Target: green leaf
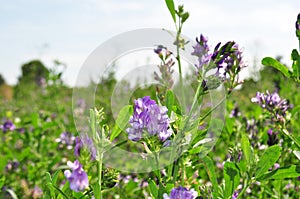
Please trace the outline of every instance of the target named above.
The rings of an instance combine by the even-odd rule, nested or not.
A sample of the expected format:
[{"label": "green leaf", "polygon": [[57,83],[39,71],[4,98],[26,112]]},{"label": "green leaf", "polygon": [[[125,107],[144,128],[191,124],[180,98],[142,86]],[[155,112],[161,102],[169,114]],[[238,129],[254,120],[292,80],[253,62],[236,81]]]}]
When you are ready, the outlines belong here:
[{"label": "green leaf", "polygon": [[231,162],[226,162],[224,166],[224,173],[225,185],[224,198],[228,198],[231,197],[235,189],[236,189],[240,182],[240,173],[238,168],[235,163]]},{"label": "green leaf", "polygon": [[168,116],[170,117],[173,105],[174,105],[175,98],[173,92],[170,90],[168,90],[166,94],[166,106],[168,110]]},{"label": "green leaf", "polygon": [[299,57],[298,51],[295,49],[293,49],[291,56],[293,61],[297,61]]},{"label": "green leaf", "polygon": [[182,17],[181,22],[182,23],[183,23],[189,18],[189,14],[190,13],[186,12],[180,17]]},{"label": "green leaf", "polygon": [[170,13],[172,17],[174,22],[176,23],[176,15],[175,17],[176,13],[175,10],[175,6],[173,0],[165,0],[167,6]]},{"label": "green leaf", "polygon": [[229,135],[231,135],[233,133],[234,121],[236,121],[232,118],[226,117],[226,127],[225,127]]},{"label": "green leaf", "polygon": [[155,198],[157,198],[158,194],[158,189],[154,181],[153,180],[149,180],[148,185],[149,183],[149,188],[151,195]]},{"label": "green leaf", "polygon": [[2,176],[0,179],[0,190],[2,188],[5,182],[5,176]]},{"label": "green leaf", "polygon": [[31,122],[34,128],[38,128],[39,126],[39,115],[37,113],[33,113],[31,116]]},{"label": "green leaf", "polygon": [[278,145],[274,145],[266,149],[266,150],[263,154],[261,158],[259,159],[256,170],[256,177],[257,179],[261,177],[264,173],[268,171],[269,167],[270,169],[278,159],[280,155],[281,151],[281,149]]},{"label": "green leaf", "polygon": [[96,136],[96,119],[95,110],[94,109],[90,109],[90,125],[93,137],[95,134]]},{"label": "green leaf", "polygon": [[174,188],[174,184],[170,183],[168,183],[165,188],[166,192],[166,193],[170,193],[173,188]]},{"label": "green leaf", "polygon": [[273,58],[269,57],[265,57],[264,59],[263,57],[262,64],[265,66],[271,66],[282,72],[286,77],[290,77],[291,75],[289,69],[284,65],[280,63],[280,62]]},{"label": "green leaf", "polygon": [[47,187],[49,190],[49,195],[52,197],[50,198],[55,198],[55,190],[52,183],[51,182],[47,182],[49,183],[46,183]]},{"label": "green leaf", "polygon": [[203,159],[204,164],[208,175],[213,187],[214,191],[212,192],[214,197],[212,198],[216,198],[216,194],[218,189],[218,184],[216,175],[215,171],[215,167],[213,162],[211,158],[208,156],[204,156]]},{"label": "green leaf", "polygon": [[244,134],[242,134],[241,143],[241,147],[243,151],[243,153],[245,157],[247,163],[250,164],[252,160],[252,156],[250,144],[248,137]]},{"label": "green leaf", "polygon": [[74,198],[78,199],[83,197],[85,195],[81,192],[77,192],[73,191],[72,194]]},{"label": "green leaf", "polygon": [[292,67],[293,71],[293,76],[297,78],[299,77],[300,69],[300,58],[297,50],[295,48],[292,52],[291,56],[293,61]]},{"label": "green leaf", "polygon": [[113,141],[122,131],[126,127],[133,112],[133,108],[132,105],[126,105],[128,106],[124,106],[120,111],[117,119],[116,120],[116,125],[113,130],[110,136],[110,141]]},{"label": "green leaf", "polygon": [[132,180],[130,180],[126,185],[124,192],[125,190],[127,194],[133,193],[137,188],[138,186],[138,184]]},{"label": "green leaf", "polygon": [[300,176],[300,166],[298,165],[291,165],[291,166],[279,168],[279,169],[272,171],[263,175],[260,178],[256,179],[261,181],[263,180],[280,179],[291,178],[295,178],[299,176]]},{"label": "green leaf", "polygon": [[46,172],[46,183],[52,183],[52,181],[51,174],[48,172]]},{"label": "green leaf", "polygon": [[94,194],[95,199],[100,199],[100,194],[101,196],[100,192],[100,190],[101,192],[100,187],[98,182],[96,183],[92,186]]},{"label": "green leaf", "polygon": [[53,173],[52,183],[56,185],[59,173],[61,172],[61,169],[57,169],[59,170],[55,171],[54,175]]},{"label": "green leaf", "polygon": [[300,112],[300,105],[294,107],[293,108],[291,112],[292,116],[293,116],[299,112]]},{"label": "green leaf", "polygon": [[[48,184],[50,185],[54,188],[63,196],[64,196],[65,199],[69,199],[67,195],[58,187],[52,184]],[[67,183],[66,182],[66,184],[67,184]]]},{"label": "green leaf", "polygon": [[206,78],[207,83],[206,81],[206,85],[208,89],[208,90],[212,90],[218,88],[221,84],[221,80],[215,75],[211,75]]}]

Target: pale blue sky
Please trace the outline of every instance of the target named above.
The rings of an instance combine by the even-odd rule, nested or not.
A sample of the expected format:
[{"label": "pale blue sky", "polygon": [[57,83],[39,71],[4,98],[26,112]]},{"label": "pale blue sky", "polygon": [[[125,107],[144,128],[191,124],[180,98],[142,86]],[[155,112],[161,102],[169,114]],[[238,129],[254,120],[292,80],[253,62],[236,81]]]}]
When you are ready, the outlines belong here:
[{"label": "pale blue sky", "polygon": [[[52,60],[57,59],[67,64],[67,68],[64,77],[65,81],[70,85],[74,84],[78,72],[81,66],[90,53],[102,43],[113,36],[123,32],[141,28],[162,28],[173,29],[172,21],[163,0],[149,0],[145,1],[139,0],[14,0],[10,1],[0,0],[0,72],[9,84],[15,84],[20,73],[20,65],[32,59],[39,58],[48,66],[52,66]],[[251,67],[253,56],[263,57],[268,56],[283,55],[288,63],[291,48],[297,48],[297,40],[295,36],[294,26],[297,15],[300,11],[300,0],[279,1],[275,0],[251,0],[246,1],[236,0],[225,1],[219,0],[187,0],[183,2],[190,13],[190,18],[187,22],[183,33],[192,39],[202,33],[208,36],[210,44],[214,45],[219,41],[236,40],[244,49],[245,57]]]}]

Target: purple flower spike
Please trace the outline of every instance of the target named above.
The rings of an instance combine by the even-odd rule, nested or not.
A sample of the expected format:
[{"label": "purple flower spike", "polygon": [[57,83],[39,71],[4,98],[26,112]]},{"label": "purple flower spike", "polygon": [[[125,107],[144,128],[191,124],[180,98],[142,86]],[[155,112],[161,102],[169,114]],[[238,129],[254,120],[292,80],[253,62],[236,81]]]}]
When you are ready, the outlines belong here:
[{"label": "purple flower spike", "polygon": [[0,128],[4,131],[2,132],[13,131],[15,128],[15,126],[12,121],[8,120],[4,123],[4,124],[0,126]]},{"label": "purple flower spike", "polygon": [[90,156],[91,160],[95,160],[97,155],[97,150],[93,143],[92,139],[85,135],[82,138],[82,140],[80,137],[76,137],[75,141],[74,154],[77,157],[79,157],[81,153],[81,151],[84,146],[85,145],[89,151],[90,152]]},{"label": "purple flower spike", "polygon": [[163,195],[163,199],[195,199],[198,195],[198,193],[193,189],[189,190],[185,188],[180,186],[181,187],[175,188],[173,188],[170,194],[170,195],[169,197],[166,193]]},{"label": "purple flower spike", "polygon": [[155,101],[151,100],[149,96],[145,96],[145,97],[135,100],[134,112],[132,117],[131,117],[129,122],[131,127],[126,130],[128,134],[128,138],[133,141],[138,141],[142,138],[143,130],[147,130],[150,135],[157,135],[161,141],[165,141],[167,139],[171,136],[172,132],[168,127],[170,122],[167,114],[168,110],[166,107],[157,105]]},{"label": "purple flower spike", "polygon": [[198,70],[201,69],[202,69],[203,65],[208,64],[210,60],[212,55],[210,54],[209,53],[209,48],[207,42],[208,41],[206,37],[204,37],[201,33],[200,37],[200,41],[197,37],[196,40],[197,43],[194,47],[193,45],[194,51],[193,50],[192,55],[199,57],[198,58],[199,63],[195,65]]},{"label": "purple flower spike", "polygon": [[85,190],[89,185],[88,178],[87,174],[85,172],[82,167],[82,166],[78,160],[77,160],[73,163],[69,161],[68,160],[67,164],[72,170],[72,174],[70,170],[68,170],[64,171],[64,174],[67,179],[70,183],[70,188],[75,191],[78,192]]},{"label": "purple flower spike", "polygon": [[75,140],[74,155],[77,157],[81,156],[80,155],[81,148],[83,147],[83,144],[80,138],[78,137],[77,136]]},{"label": "purple flower spike", "polygon": [[279,95],[276,92],[272,94],[269,93],[269,91],[266,91],[266,94],[258,92],[257,91],[256,97],[252,98],[251,101],[260,105],[263,109],[267,109],[267,110],[275,115],[276,119],[281,120],[279,121],[284,120],[285,114],[286,116],[286,112],[290,107],[286,99],[281,99]]},{"label": "purple flower spike", "polygon": [[73,145],[75,141],[75,137],[72,133],[68,132],[64,132],[60,134],[60,137],[55,140],[58,144],[59,142],[59,148],[64,148],[62,147],[66,146],[66,148],[70,150],[71,149],[73,148]]},{"label": "purple flower spike", "polygon": [[273,131],[273,129],[270,129],[266,132],[268,133],[268,137],[267,144],[270,146],[274,145],[278,143],[278,139],[277,136],[278,132]]}]

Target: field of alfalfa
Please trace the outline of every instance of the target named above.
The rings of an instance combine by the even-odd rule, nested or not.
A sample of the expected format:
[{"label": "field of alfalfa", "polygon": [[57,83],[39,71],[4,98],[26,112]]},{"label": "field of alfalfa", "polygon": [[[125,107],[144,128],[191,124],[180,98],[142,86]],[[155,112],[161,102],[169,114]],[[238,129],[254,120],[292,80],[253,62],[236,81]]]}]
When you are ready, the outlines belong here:
[{"label": "field of alfalfa", "polygon": [[[173,52],[163,45],[153,46],[153,53],[158,57],[157,72],[153,75],[158,84],[140,87],[136,85],[126,106],[120,108],[115,116],[112,110],[112,96],[121,99],[122,95],[113,95],[115,87],[119,83],[113,71],[98,82],[91,81],[87,88],[70,88],[61,79],[62,73],[57,70],[62,63],[55,61],[53,67],[46,67],[40,60],[32,60],[20,66],[21,74],[17,84],[13,86],[6,85],[4,78],[0,78],[0,198],[43,198],[47,199],[88,198],[124,198],[129,199],[152,198],[172,199],[219,198],[272,198],[277,199],[300,198],[300,60],[299,49],[291,49],[291,62],[282,64],[280,58],[265,57],[261,62],[263,68],[247,80],[240,81],[240,72],[254,64],[245,62],[240,46],[234,41],[221,41],[213,46],[203,34],[196,38],[191,54],[197,60],[191,73],[184,76],[181,72],[181,51],[185,50],[186,41],[181,37],[181,32],[189,16],[183,5],[177,6],[170,0],[165,0],[166,4],[171,16],[169,21],[175,24],[174,44],[177,50]],[[296,33],[295,42],[300,42],[300,14],[296,20]],[[86,89],[94,88],[93,104],[87,98]],[[179,81],[175,82],[174,67],[179,67]],[[122,82],[122,91],[127,92],[130,82]],[[192,90],[192,97],[185,94],[188,89]],[[212,98],[219,98],[221,101],[213,102]]]}]

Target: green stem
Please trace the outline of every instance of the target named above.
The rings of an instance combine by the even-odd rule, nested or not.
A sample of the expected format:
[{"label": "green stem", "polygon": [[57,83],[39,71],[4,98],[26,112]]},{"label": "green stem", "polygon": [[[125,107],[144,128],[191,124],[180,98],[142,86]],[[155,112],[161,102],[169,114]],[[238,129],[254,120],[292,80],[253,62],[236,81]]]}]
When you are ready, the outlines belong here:
[{"label": "green stem", "polygon": [[182,173],[181,180],[181,184],[184,188],[184,184],[185,180],[184,181],[185,177],[185,168],[184,163],[182,157],[181,160],[181,173],[182,171],[181,175]]},{"label": "green stem", "polygon": [[297,139],[296,139],[284,128],[280,130],[282,131],[281,132],[296,144],[299,149],[300,149],[300,144]]},{"label": "green stem", "polygon": [[202,91],[202,87],[201,86],[202,84],[200,80],[197,88],[196,93],[193,100],[193,103],[192,103],[190,111],[188,115],[185,123],[182,130],[180,131],[183,132],[184,132],[185,128],[186,128],[189,121],[192,115],[192,114],[194,111],[197,101],[197,100],[199,96]]},{"label": "green stem", "polygon": [[248,181],[248,178],[246,178],[243,188],[239,194],[238,195],[237,199],[242,198],[244,193],[249,186],[252,182],[252,180]]},{"label": "green stem", "polygon": [[[176,39],[175,41],[177,42],[176,48],[177,52],[176,58],[178,63],[179,72],[180,86],[182,101],[182,106],[185,110],[186,106],[184,92],[183,80],[182,73],[182,68],[180,56],[180,47],[179,43],[182,27],[181,21],[179,18],[179,22],[178,27],[176,23],[175,22],[176,32],[177,30]],[[173,179],[173,180],[177,178],[176,177],[175,175],[177,175],[176,172],[173,172],[174,166],[175,165],[171,163],[172,160],[173,162],[174,156],[174,152],[175,154],[174,147],[172,147],[171,155],[170,156],[170,165],[168,169],[168,176],[170,177],[172,173]],[[184,110],[181,111],[184,112]]]},{"label": "green stem", "polygon": [[100,199],[102,199],[102,190],[101,192],[102,186],[101,188],[102,180],[102,165],[103,157],[103,153],[101,153],[99,154],[98,167],[98,179],[99,187]]},{"label": "green stem", "polygon": [[[197,102],[198,96],[200,95],[201,89],[201,84],[202,84],[200,80],[198,86],[198,87],[195,95],[193,101],[190,112],[189,113],[183,127],[180,131],[180,135],[177,136],[181,136],[183,133],[191,117],[193,111]],[[175,179],[175,175],[177,175],[175,171],[174,173],[173,170],[174,164],[171,164],[170,165],[168,171],[168,176],[171,176],[171,172],[173,172],[172,177],[173,175],[173,179]],[[174,156],[174,152],[175,154],[174,147],[176,148],[178,146],[174,146],[173,148],[172,146],[172,149],[170,157],[170,164],[171,162],[172,160],[173,162]]]},{"label": "green stem", "polygon": [[176,44],[177,53],[176,60],[177,58],[179,72],[180,84],[181,95],[182,99],[182,104],[183,102],[182,107],[185,109],[186,108],[184,92],[183,79],[182,72],[182,68],[180,56],[180,38],[182,26],[182,23],[181,25],[179,21],[179,30],[178,28],[176,38],[177,46]]},{"label": "green stem", "polygon": [[162,198],[163,194],[163,188],[164,190],[162,183],[161,177],[161,173],[159,167],[160,169],[159,160],[159,156],[158,152],[154,152],[154,153],[156,164],[157,169],[156,172],[155,172],[158,179],[159,184],[159,188],[158,197],[161,198]]},{"label": "green stem", "polygon": [[224,97],[216,106],[211,109],[202,117],[201,118],[200,123],[202,121],[208,116],[216,109],[228,98],[226,97]]},{"label": "green stem", "polygon": [[156,163],[157,171],[157,176],[160,183],[161,181],[161,174],[159,168],[159,161],[158,154],[156,151],[154,154]]}]

